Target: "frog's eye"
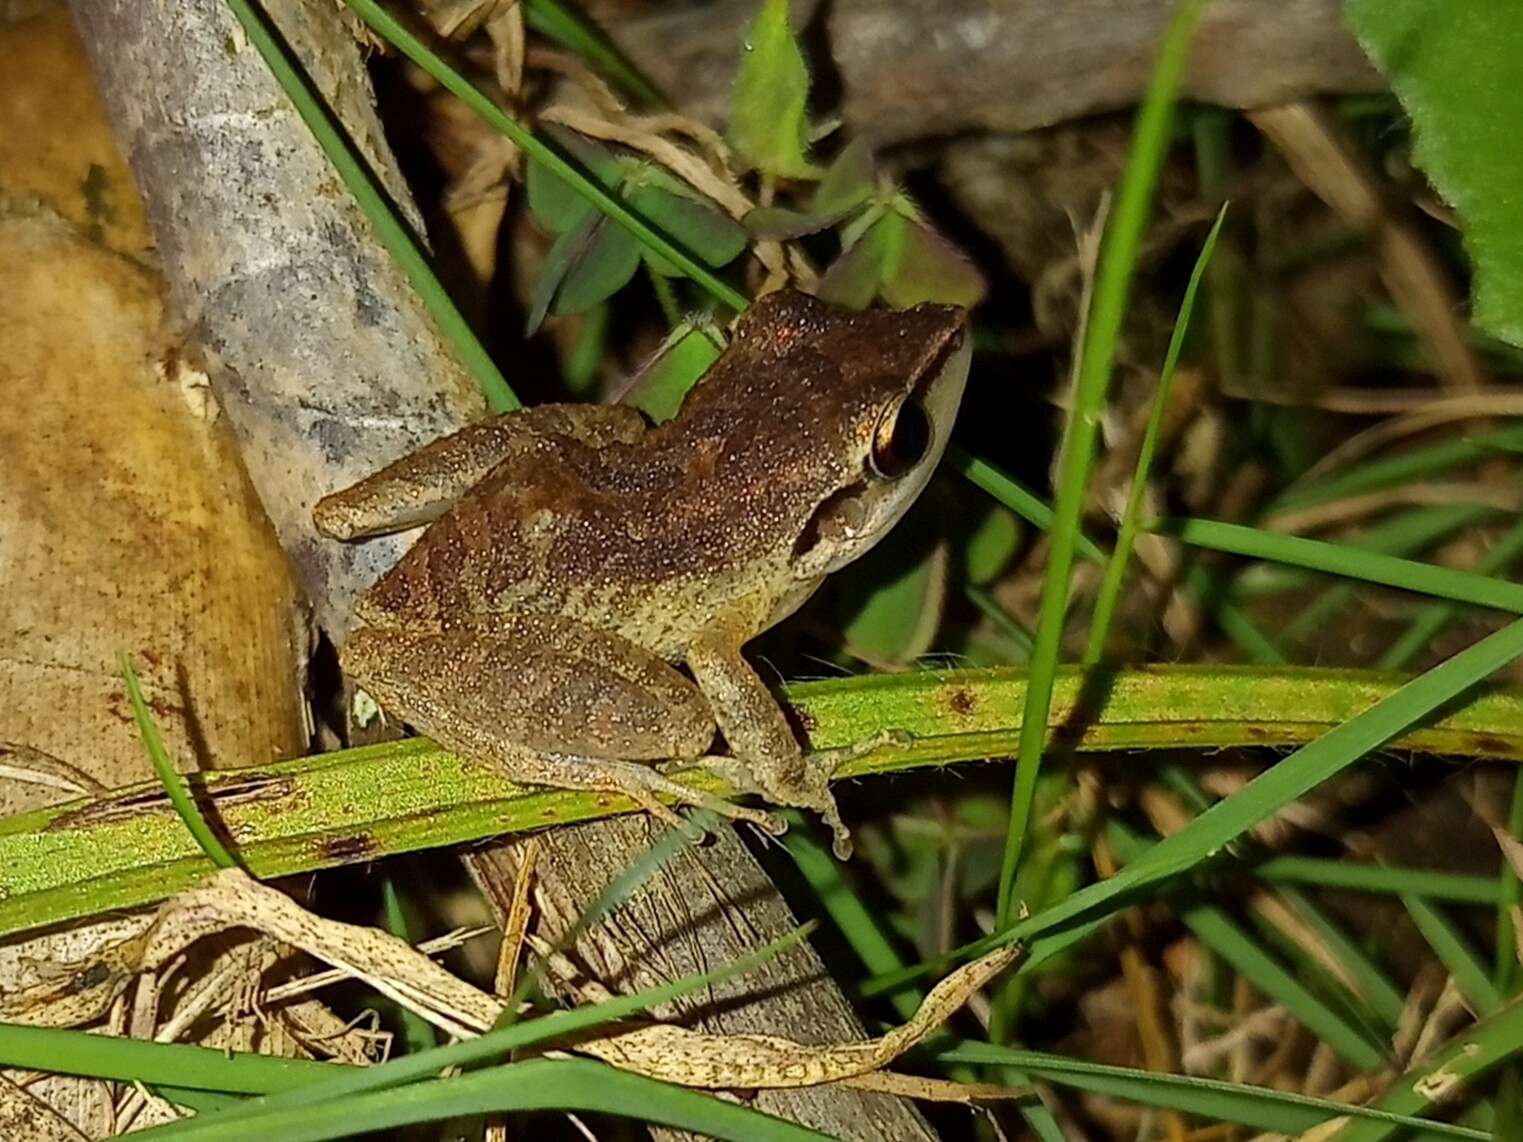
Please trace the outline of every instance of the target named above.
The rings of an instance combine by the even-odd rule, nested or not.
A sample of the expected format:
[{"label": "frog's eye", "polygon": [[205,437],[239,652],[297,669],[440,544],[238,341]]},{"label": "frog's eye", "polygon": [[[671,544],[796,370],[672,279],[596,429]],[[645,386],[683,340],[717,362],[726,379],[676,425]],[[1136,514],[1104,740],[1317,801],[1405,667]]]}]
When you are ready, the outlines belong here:
[{"label": "frog's eye", "polygon": [[868,458],[868,466],[873,475],[883,480],[896,480],[911,471],[927,453],[933,434],[929,417],[919,403],[911,399],[904,399],[891,404],[880,417],[874,430],[872,445]]}]

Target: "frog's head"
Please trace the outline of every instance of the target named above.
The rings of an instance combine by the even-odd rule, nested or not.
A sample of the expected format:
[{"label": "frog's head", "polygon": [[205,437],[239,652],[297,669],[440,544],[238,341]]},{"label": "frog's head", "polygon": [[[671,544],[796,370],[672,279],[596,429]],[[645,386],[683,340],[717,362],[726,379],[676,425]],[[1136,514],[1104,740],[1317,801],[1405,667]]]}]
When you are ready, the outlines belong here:
[{"label": "frog's head", "polygon": [[972,344],[966,329],[967,311],[953,306],[921,305],[909,310],[869,312],[851,318],[852,335],[834,357],[838,401],[828,424],[816,425],[831,455],[829,482],[819,488],[814,509],[795,543],[791,569],[796,579],[815,580],[856,560],[884,537],[924,489],[946,448],[969,371]]}]

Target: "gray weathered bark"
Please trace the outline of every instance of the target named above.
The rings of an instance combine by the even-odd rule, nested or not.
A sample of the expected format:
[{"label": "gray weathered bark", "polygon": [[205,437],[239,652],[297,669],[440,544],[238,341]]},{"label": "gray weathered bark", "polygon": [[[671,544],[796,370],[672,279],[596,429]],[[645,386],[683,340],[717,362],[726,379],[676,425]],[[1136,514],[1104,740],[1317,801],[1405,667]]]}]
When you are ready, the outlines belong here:
[{"label": "gray weathered bark", "polygon": [[[481,414],[483,403],[255,53],[246,45],[221,0],[73,0],[112,119],[145,196],[174,299],[202,346],[217,393],[242,442],[249,471],[324,627],[341,641],[353,599],[405,546],[406,538],[350,547],[321,540],[311,531],[310,506],[320,495]],[[578,944],[591,963],[606,966],[612,988],[640,986],[726,960],[793,927],[787,908],[733,832],[711,846],[683,853]],[[852,1040],[862,1031],[812,951],[800,947],[774,962],[761,982],[729,985],[748,996],[693,1020],[703,1030],[780,1034],[817,1042]],[[400,204],[410,202],[375,119],[360,57],[331,4],[265,3]],[[648,825],[626,818],[546,834],[537,881],[551,936],[648,847]],[[831,1088],[767,1095],[766,1108],[847,1139],[928,1139],[933,1135],[911,1103]],[[499,906],[511,864],[508,853],[491,851],[470,856],[473,872]]]}]

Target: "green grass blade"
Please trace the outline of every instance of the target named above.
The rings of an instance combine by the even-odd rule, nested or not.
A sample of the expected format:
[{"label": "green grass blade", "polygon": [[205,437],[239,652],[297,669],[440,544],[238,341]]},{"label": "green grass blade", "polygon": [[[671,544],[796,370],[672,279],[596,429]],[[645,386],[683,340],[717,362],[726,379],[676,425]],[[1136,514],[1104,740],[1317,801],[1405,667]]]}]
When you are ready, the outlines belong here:
[{"label": "green grass blade", "polygon": [[[994,465],[953,445],[946,451],[946,461],[965,478],[1040,530],[1050,533],[1054,522],[1054,509],[1037,495]],[[1078,553],[1095,564],[1104,565],[1108,558],[1093,540],[1080,532],[1075,539]]]},{"label": "green grass blade", "polygon": [[1327,888],[1397,895],[1412,895],[1462,904],[1495,905],[1501,891],[1493,878],[1388,866],[1360,864],[1345,860],[1297,856],[1278,856],[1252,866],[1254,873],[1267,882],[1280,885],[1301,884]]},{"label": "green grass blade", "polygon": [[1404,995],[1391,981],[1383,970],[1330,918],[1307,896],[1295,888],[1283,885],[1278,888],[1278,895],[1312,931],[1341,966],[1353,982],[1354,998],[1372,1013],[1387,1032],[1395,1031],[1404,1007]]},{"label": "green grass blade", "polygon": [[1412,1127],[1434,1132],[1435,1136],[1490,1142],[1492,1136],[1483,1131],[1422,1119],[1392,1108],[1370,1108],[1299,1094],[1202,1077],[1173,1075],[1080,1061],[1042,1052],[997,1047],[991,1044],[968,1041],[938,1050],[938,1058],[964,1062],[1013,1066],[1053,1084],[1109,1095],[1144,1105],[1172,1108],[1207,1118],[1285,1134],[1300,1135],[1326,1121],[1347,1116],[1394,1129]]},{"label": "green grass blade", "polygon": [[[1264,948],[1261,942],[1222,909],[1210,903],[1187,903],[1181,908],[1180,919],[1201,942],[1228,963],[1257,988],[1351,1064],[1365,1070],[1379,1068],[1385,1060],[1382,1051],[1368,1037],[1310,991]],[[1117,821],[1106,833],[1125,868],[1141,859],[1153,845],[1134,836]]]},{"label": "green grass blade", "polygon": [[[716,970],[632,994],[527,1021],[471,1039],[401,1057],[379,1065],[360,1068],[323,1064],[315,1068],[278,1074],[281,1084],[266,1096],[240,1104],[216,1115],[219,1124],[236,1123],[243,1137],[266,1137],[267,1124],[292,1110],[330,1102],[343,1103],[361,1094],[418,1082],[451,1068],[498,1060],[517,1050],[550,1040],[574,1036],[598,1025],[631,1015],[754,968],[805,937],[807,925]],[[0,1058],[17,1059],[14,1065],[63,1071],[70,1064],[71,1046],[67,1040],[44,1040],[28,1033],[34,1029],[0,1025]],[[42,1058],[15,1049],[18,1042],[22,1048],[42,1043],[59,1048],[57,1054]],[[164,1128],[158,1137],[176,1137],[191,1124],[179,1123]],[[169,1082],[199,1088],[202,1084],[177,1071]],[[171,1062],[182,1063],[191,1047],[161,1045],[181,1048],[179,1056],[170,1056]],[[135,1061],[151,1066],[153,1057],[139,1054]],[[63,1032],[81,1039],[96,1038],[81,1032]],[[93,1045],[80,1043],[79,1050],[89,1054]],[[152,1072],[144,1081],[156,1081],[158,1075]],[[91,1058],[100,1061],[99,1050]]]},{"label": "green grass blade", "polygon": [[1131,896],[1205,863],[1249,830],[1448,703],[1523,654],[1523,623],[1520,619],[1404,685],[1387,698],[1279,762],[1236,793],[1212,806],[1184,829],[1162,841],[1108,880],[1083,888],[1059,904],[1003,930],[994,938],[1000,942],[1027,938],[1119,907]]},{"label": "green grass blade", "polygon": [[[901,970],[904,962],[863,900],[846,881],[842,864],[802,828],[802,815],[790,810],[787,815],[791,827],[782,841],[820,905],[831,918],[859,960],[872,974],[884,974]],[[908,1019],[917,1008],[921,996],[909,991],[900,991],[891,998],[900,1018]]]},{"label": "green grass blade", "polygon": [[[1451,602],[1441,602],[1426,605],[1403,634],[1390,646],[1379,662],[1380,669],[1404,670],[1459,613],[1459,604]],[[1489,548],[1473,569],[1476,574],[1495,576],[1502,573],[1523,556],[1523,519],[1520,519]]]},{"label": "green grass blade", "polygon": [[1223,204],[1203,244],[1191,273],[1175,322],[1152,402],[1149,418],[1140,448],[1127,501],[1119,527],[1112,557],[1106,566],[1094,607],[1087,647],[1082,660],[1087,665],[1097,664],[1103,656],[1109,630],[1120,596],[1130,555],[1139,529],[1142,504],[1178,361],[1190,323],[1196,296],[1225,220],[1227,207]]},{"label": "green grass blade", "polygon": [[546,1110],[598,1112],[636,1119],[735,1142],[819,1142],[828,1136],[751,1108],[588,1061],[571,1059],[533,1059],[519,1063],[352,1096],[339,1100],[289,1108],[264,1116],[255,1135],[231,1114],[211,1114],[140,1132],[143,1139],[178,1139],[184,1142],[246,1142],[251,1138],[277,1138],[284,1142],[317,1142],[456,1117],[515,1111]]},{"label": "green grass blade", "polygon": [[997,927],[1005,927],[1014,904],[1013,889],[1046,742],[1048,716],[1067,606],[1070,575],[1080,532],[1086,489],[1095,454],[1099,420],[1108,391],[1117,344],[1138,255],[1151,210],[1157,179],[1169,144],[1175,97],[1203,0],[1186,0],[1178,5],[1163,38],[1137,123],[1113,214],[1106,229],[1074,387],[1072,408],[1060,451],[1054,520],[1031,664],[1031,683],[1028,689],[997,899]]},{"label": "green grass blade", "polygon": [[[1509,997],[1516,991],[1520,968],[1518,956],[1518,936],[1513,919],[1513,911],[1523,900],[1523,884],[1510,861],[1503,859],[1497,883],[1497,924],[1496,959],[1493,977],[1500,991]],[[1514,786],[1506,826],[1508,835],[1513,838],[1523,838],[1523,770],[1514,775]]]},{"label": "green grass blade", "polygon": [[1516,614],[1523,613],[1523,586],[1483,575],[1388,556],[1326,542],[1267,532],[1245,526],[1206,519],[1160,520],[1152,529],[1175,538],[1187,545],[1275,561],[1479,606],[1491,607]]},{"label": "green grass blade", "polygon": [[651,108],[664,108],[669,105],[666,98],[601,30],[579,12],[558,0],[523,0],[525,21],[528,27],[554,41],[588,62],[596,71],[639,102]]},{"label": "green grass blade", "polygon": [[[1409,558],[1466,527],[1484,522],[1500,510],[1485,504],[1461,504],[1426,506],[1391,514],[1343,541],[1346,547]],[[1296,589],[1315,582],[1315,572],[1273,564],[1260,564],[1247,569],[1234,581],[1232,596],[1240,600]]]},{"label": "green grass blade", "polygon": [[177,814],[206,857],[218,868],[236,868],[240,864],[223,844],[196,804],[184,780],[175,768],[143,696],[137,675],[127,651],[120,654],[120,667],[136,724],[156,774]]},{"label": "green grass blade", "polygon": [[[1376,525],[1363,534],[1348,541],[1348,546],[1409,558],[1415,556],[1441,539],[1464,527],[1483,522],[1497,511],[1485,505],[1447,505],[1443,507],[1420,509],[1388,522],[1395,524],[1415,524],[1406,528],[1387,547],[1373,541],[1385,525]],[[1283,636],[1292,639],[1308,638],[1322,632],[1330,621],[1354,604],[1361,588],[1357,582],[1341,581],[1329,587],[1284,627]],[[1315,579],[1315,573],[1289,569],[1282,566],[1262,565],[1265,569],[1286,572],[1292,577],[1305,581]],[[1415,519],[1426,513],[1432,513],[1428,520]]]},{"label": "green grass blade", "polygon": [[54,1028],[0,1023],[0,1065],[132,1083],[143,1082],[158,1088],[178,1088],[206,1092],[253,1095],[289,1090],[328,1078],[345,1065],[172,1043],[161,1043]]},{"label": "green grass blade", "polygon": [[495,411],[509,411],[521,405],[490,356],[448,294],[414,235],[396,214],[373,173],[343,133],[309,81],[269,25],[262,11],[250,0],[227,0],[231,11],[331,163],[379,239],[411,283],[442,334],[454,348],[482,390],[488,405]]},{"label": "green grass blade", "polygon": [[1029,662],[1032,645],[1030,634],[1023,625],[1002,606],[985,587],[971,585],[965,588],[965,595],[1007,641],[1011,651],[1006,659],[1020,665]]},{"label": "green grass blade", "polygon": [[[1484,1088],[1483,1081],[1488,1073],[1500,1064],[1517,1060],[1523,1053],[1523,1003],[1515,1001],[1484,1021],[1452,1038],[1435,1056],[1400,1078],[1370,1109],[1414,1116],[1441,1104],[1449,1114],[1456,1105],[1464,1105]],[[1327,1138],[1324,1142],[1381,1142],[1405,1135],[1401,1124],[1361,1116]],[[1431,1134],[1439,1131],[1438,1123],[1425,1123],[1422,1129]]]},{"label": "green grass blade", "polygon": [[[802,815],[789,810],[790,828],[783,842],[816,897],[835,923],[852,950],[868,970],[877,974],[888,974],[903,970],[904,963],[860,896],[853,891],[844,874],[844,866],[800,827]],[[1021,1100],[1018,1110],[1039,1139],[1063,1142],[1064,1136],[1053,1114],[1039,1100]],[[914,1015],[923,997],[917,989],[903,988],[893,992],[888,998],[902,1020]],[[963,1077],[953,1071],[953,1078]]]},{"label": "green grass blade", "polygon": [[[384,929],[409,944],[416,944],[419,940],[416,910],[411,900],[398,889],[395,877],[388,873],[381,880]],[[402,1037],[406,1053],[415,1053],[435,1047],[438,1041],[433,1026],[415,1010],[404,1005],[395,1004],[396,1016],[402,1027]]]},{"label": "green grass blade", "polygon": [[1337,475],[1289,488],[1267,507],[1270,514],[1363,494],[1402,484],[1423,482],[1461,466],[1494,457],[1501,453],[1523,449],[1523,425],[1477,433],[1405,451],[1397,455],[1353,465]]},{"label": "green grass blade", "polygon": [[1417,927],[1439,960],[1449,972],[1467,1003],[1479,1018],[1494,1014],[1503,1007],[1504,1000],[1493,984],[1483,963],[1458,930],[1432,903],[1422,897],[1403,895],[1402,901]]},{"label": "green grass blade", "polygon": [[625,229],[646,249],[676,266],[716,300],[738,312],[747,308],[745,296],[634,213],[616,196],[590,178],[554,148],[523,127],[450,66],[375,0],[344,0],[371,28],[465,103],[472,110],[531,157],[563,180],[600,212]]}]

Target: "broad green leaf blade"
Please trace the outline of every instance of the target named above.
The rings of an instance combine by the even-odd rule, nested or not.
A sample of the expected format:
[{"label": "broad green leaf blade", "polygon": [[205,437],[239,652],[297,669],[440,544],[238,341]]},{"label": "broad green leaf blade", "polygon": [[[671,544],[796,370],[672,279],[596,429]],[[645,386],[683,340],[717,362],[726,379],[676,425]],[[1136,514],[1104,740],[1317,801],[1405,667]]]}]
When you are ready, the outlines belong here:
[{"label": "broad green leaf blade", "polygon": [[960,552],[967,582],[981,586],[990,583],[1002,573],[1019,546],[1023,531],[1019,520],[1013,512],[999,504],[989,504],[973,522],[972,526],[962,537]]},{"label": "broad green leaf blade", "polygon": [[820,170],[808,160],[807,104],[810,82],[808,70],[789,21],[789,0],[763,0],[762,8],[743,38],[743,53],[732,93],[728,138],[740,155],[763,174],[791,178],[817,178]]},{"label": "broad green leaf blade", "polygon": [[1475,266],[1475,323],[1514,345],[1523,345],[1523,167],[1523,149],[1517,145],[1523,130],[1523,20],[1516,4],[1503,2],[1465,3],[1453,0],[1349,0],[1345,12],[1360,42],[1387,77],[1414,124],[1414,157],[1438,190],[1459,212],[1467,248]]},{"label": "broad green leaf blade", "polygon": [[525,325],[525,336],[531,335],[539,329],[561,285],[575,262],[592,239],[601,219],[594,212],[588,211],[576,226],[561,233],[552,246],[546,257],[536,280]]},{"label": "broad green leaf blade", "polygon": [[898,216],[889,214],[880,218],[836,259],[820,280],[817,294],[821,299],[846,309],[864,310],[876,295],[887,268],[895,258],[897,231],[905,224]]},{"label": "broad green leaf blade", "polygon": [[926,653],[940,625],[949,567],[949,550],[946,542],[937,542],[930,533],[934,522],[923,509],[898,525],[909,530],[898,544],[880,545],[856,563],[836,596],[841,602],[842,633],[848,651],[870,663],[881,666],[904,666]]},{"label": "broad green leaf blade", "polygon": [[[746,247],[748,237],[744,228],[715,207],[684,191],[657,183],[645,182],[629,191],[628,198],[633,207],[675,241],[708,265],[718,267],[733,261]],[[680,269],[655,252],[647,250],[644,257],[652,269],[664,276],[678,276]]]},{"label": "broad green leaf blade", "polygon": [[582,313],[610,297],[630,281],[639,267],[642,250],[634,236],[605,217],[598,217],[593,223],[589,239],[575,251],[555,297],[554,312],[561,315]]},{"label": "broad green leaf blade", "polygon": [[[528,162],[526,174],[526,200],[532,214],[545,227],[558,234],[573,229],[596,211],[596,207],[542,162],[531,157]],[[623,177],[623,171],[617,157],[605,147],[576,133],[550,126],[544,133],[569,156],[576,161],[590,177],[610,193],[616,191]]]},{"label": "broad green leaf blade", "polygon": [[872,197],[876,187],[872,151],[865,138],[859,136],[846,145],[832,162],[815,190],[810,206],[810,213],[838,218],[867,203]]},{"label": "broad green leaf blade", "polygon": [[685,322],[673,330],[662,348],[622,398],[622,402],[635,405],[659,424],[676,414],[686,394],[709,369],[723,350],[724,340],[714,326],[695,327]]},{"label": "broad green leaf blade", "polygon": [[971,308],[984,298],[985,286],[983,276],[969,259],[951,243],[921,220],[906,220],[902,222],[899,252],[892,272],[882,284],[884,301],[897,308],[907,308],[923,302],[934,302]]},{"label": "broad green leaf blade", "polygon": [[831,216],[798,211],[780,207],[758,207],[748,212],[744,219],[744,226],[750,235],[763,239],[793,239],[823,230],[833,224],[837,219]]}]

